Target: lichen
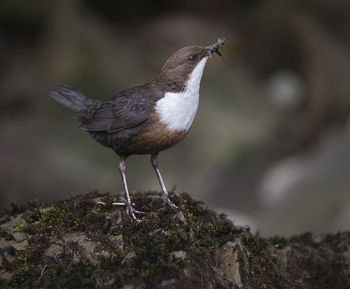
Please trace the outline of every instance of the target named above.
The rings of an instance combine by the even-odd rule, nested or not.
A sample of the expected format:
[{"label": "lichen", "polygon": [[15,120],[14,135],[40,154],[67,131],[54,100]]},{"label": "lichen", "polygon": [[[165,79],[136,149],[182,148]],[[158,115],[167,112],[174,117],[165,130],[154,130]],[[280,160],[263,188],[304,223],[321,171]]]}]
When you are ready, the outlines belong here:
[{"label": "lichen", "polygon": [[[290,239],[276,238],[268,240],[252,235],[248,228],[233,225],[224,215],[219,215],[185,194],[171,194],[179,207],[178,211],[163,205],[154,192],[133,194],[133,199],[138,209],[145,212],[141,223],[134,222],[125,212],[123,208],[111,206],[116,197],[108,194],[93,193],[81,195],[49,205],[32,202],[24,209],[16,206],[0,215],[0,220],[4,220],[0,226],[0,288],[8,289],[35,288],[79,288],[83,289],[98,288],[258,288],[349,288],[349,267],[342,254],[348,250],[350,236],[344,233],[315,240],[309,235],[304,235]],[[322,271],[322,277],[319,282],[315,276]],[[309,275],[305,277],[306,268]],[[323,250],[320,254],[318,248]]]}]

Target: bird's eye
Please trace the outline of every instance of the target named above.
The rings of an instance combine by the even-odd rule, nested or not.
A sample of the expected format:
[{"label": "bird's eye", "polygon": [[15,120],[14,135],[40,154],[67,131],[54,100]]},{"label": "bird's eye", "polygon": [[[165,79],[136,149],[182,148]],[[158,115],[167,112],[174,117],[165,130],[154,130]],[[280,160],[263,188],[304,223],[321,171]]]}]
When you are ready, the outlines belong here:
[{"label": "bird's eye", "polygon": [[188,56],[188,60],[193,61],[195,57],[193,55],[189,55],[191,56]]}]

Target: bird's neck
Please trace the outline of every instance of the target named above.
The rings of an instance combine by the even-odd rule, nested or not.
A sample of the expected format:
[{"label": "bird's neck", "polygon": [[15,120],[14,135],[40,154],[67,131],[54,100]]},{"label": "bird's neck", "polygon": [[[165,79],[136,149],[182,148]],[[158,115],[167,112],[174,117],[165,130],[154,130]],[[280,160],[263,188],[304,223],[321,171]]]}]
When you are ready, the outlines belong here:
[{"label": "bird's neck", "polygon": [[191,94],[199,94],[200,85],[204,69],[208,58],[206,57],[200,61],[194,69],[189,76],[187,82],[186,80],[185,91],[191,92],[189,93]]},{"label": "bird's neck", "polygon": [[160,89],[164,92],[184,92],[185,90],[192,91],[198,91],[199,93],[200,84],[204,69],[207,61],[207,56],[200,61],[192,71],[192,72],[187,75],[176,75],[169,73],[161,73],[155,80],[155,82]]},{"label": "bird's neck", "polygon": [[186,79],[180,76],[176,76],[170,77],[169,76],[160,74],[156,79],[155,82],[157,86],[158,87],[159,87],[161,91],[166,92],[180,92],[185,90],[187,81]]},{"label": "bird's neck", "polygon": [[156,110],[159,116],[161,122],[166,125],[167,128],[174,131],[188,131],[191,126],[197,111],[199,99],[199,93],[200,83],[205,65],[206,59],[203,59],[196,67],[190,75],[184,86],[182,90],[174,92],[175,91],[165,91],[164,97],[157,101],[156,106]]}]

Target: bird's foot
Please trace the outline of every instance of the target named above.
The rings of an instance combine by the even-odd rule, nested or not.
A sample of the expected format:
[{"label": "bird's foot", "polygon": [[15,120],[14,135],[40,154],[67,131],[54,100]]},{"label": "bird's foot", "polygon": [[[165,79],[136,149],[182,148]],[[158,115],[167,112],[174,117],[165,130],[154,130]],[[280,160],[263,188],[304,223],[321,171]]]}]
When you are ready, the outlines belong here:
[{"label": "bird's foot", "polygon": [[126,211],[129,216],[130,216],[136,221],[140,222],[141,220],[136,217],[136,214],[145,214],[144,212],[136,210],[133,206],[135,204],[132,204],[129,200],[129,203],[126,199],[122,198],[122,202],[116,202],[112,203],[112,205],[119,206],[126,206]]},{"label": "bird's foot", "polygon": [[137,219],[136,214],[142,214],[143,212],[138,211],[133,207],[131,203],[130,204],[126,204],[126,210],[128,215],[132,217],[135,221],[139,222],[142,220],[138,218]]},{"label": "bird's foot", "polygon": [[[127,214],[132,217],[135,221],[142,221],[136,217],[136,214],[145,214],[144,212],[136,210],[133,206],[134,205],[136,205],[129,202],[128,202],[123,198],[122,197],[122,202],[113,202],[112,205],[115,206],[125,206],[126,208]],[[104,206],[108,205],[104,202],[100,201],[96,203],[103,206]]]},{"label": "bird's foot", "polygon": [[174,209],[178,209],[178,206],[173,203],[170,199],[168,195],[168,194],[163,193],[161,197],[162,201],[166,204],[170,206],[170,207]]}]

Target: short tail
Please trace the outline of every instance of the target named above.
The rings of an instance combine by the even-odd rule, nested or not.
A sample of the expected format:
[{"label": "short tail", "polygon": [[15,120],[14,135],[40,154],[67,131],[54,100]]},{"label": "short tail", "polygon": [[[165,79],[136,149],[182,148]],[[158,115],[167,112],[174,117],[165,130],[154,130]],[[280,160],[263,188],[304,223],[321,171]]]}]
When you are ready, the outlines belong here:
[{"label": "short tail", "polygon": [[59,103],[67,107],[73,111],[74,113],[78,113],[86,109],[88,100],[87,97],[77,90],[69,86],[64,85],[60,85],[56,90],[49,92],[49,96]]}]

